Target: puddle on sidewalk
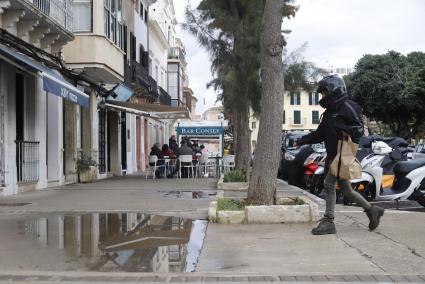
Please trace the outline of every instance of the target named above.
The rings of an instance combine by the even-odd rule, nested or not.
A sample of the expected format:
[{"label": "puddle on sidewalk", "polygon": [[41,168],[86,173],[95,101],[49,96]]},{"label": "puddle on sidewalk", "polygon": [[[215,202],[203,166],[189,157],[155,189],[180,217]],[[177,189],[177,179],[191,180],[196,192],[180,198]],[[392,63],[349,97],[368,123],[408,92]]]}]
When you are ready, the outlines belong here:
[{"label": "puddle on sidewalk", "polygon": [[209,198],[213,196],[216,196],[216,191],[180,191],[176,190],[174,191],[170,191],[164,194],[164,197],[173,198],[193,199],[202,199]]},{"label": "puddle on sidewalk", "polygon": [[136,213],[91,213],[89,214],[51,214],[43,216],[18,216],[0,220],[0,270],[86,271],[114,272],[118,271],[133,272],[191,272],[195,270],[196,264],[204,239],[207,225],[207,221]]}]

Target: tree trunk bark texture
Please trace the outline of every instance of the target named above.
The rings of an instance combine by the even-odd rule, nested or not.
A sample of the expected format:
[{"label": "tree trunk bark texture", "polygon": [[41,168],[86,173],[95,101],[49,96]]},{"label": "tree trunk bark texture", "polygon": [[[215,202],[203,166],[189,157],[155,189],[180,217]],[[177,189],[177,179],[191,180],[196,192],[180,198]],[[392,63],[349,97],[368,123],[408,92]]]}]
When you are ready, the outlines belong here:
[{"label": "tree trunk bark texture", "polygon": [[245,173],[248,173],[250,162],[251,157],[250,136],[251,133],[249,127],[249,106],[247,105],[243,111],[235,113],[236,121],[234,122],[237,126],[236,140],[234,141],[235,149],[235,166],[236,170],[239,170]]},{"label": "tree trunk bark texture", "polygon": [[284,0],[267,0],[265,6],[262,23],[261,40],[261,77],[262,87],[261,108],[259,130],[252,174],[249,187],[248,196],[248,203],[256,205],[262,204],[267,205],[273,204],[276,190],[279,159],[279,154],[281,142],[283,104],[284,92],[282,53],[284,43],[284,39],[281,32],[282,24],[282,12]]}]

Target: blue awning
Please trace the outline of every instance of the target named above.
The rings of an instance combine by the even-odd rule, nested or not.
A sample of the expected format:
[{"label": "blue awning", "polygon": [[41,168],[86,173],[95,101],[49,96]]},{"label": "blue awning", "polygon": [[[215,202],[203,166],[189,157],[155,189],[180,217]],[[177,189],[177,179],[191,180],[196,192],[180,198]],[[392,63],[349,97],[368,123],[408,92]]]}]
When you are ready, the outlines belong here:
[{"label": "blue awning", "polygon": [[107,100],[110,101],[116,101],[123,102],[127,102],[134,93],[132,90],[123,84],[119,84],[113,89],[112,93],[114,94],[108,96]]},{"label": "blue awning", "polygon": [[57,71],[51,69],[41,63],[36,61],[29,57],[23,54],[13,50],[5,46],[0,44],[0,56],[11,63],[23,67],[32,71],[39,71],[43,77],[43,88],[45,91],[61,97],[76,103],[84,107],[89,107],[89,96],[75,87],[71,83],[67,82],[65,78]]}]

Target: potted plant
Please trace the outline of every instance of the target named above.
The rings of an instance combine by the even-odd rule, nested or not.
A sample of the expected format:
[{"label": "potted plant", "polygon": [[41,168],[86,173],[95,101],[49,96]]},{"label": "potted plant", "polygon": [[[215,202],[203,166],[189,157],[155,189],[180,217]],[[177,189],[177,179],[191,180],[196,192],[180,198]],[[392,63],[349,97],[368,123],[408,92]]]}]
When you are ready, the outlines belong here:
[{"label": "potted plant", "polygon": [[94,160],[90,157],[83,154],[82,154],[80,159],[77,160],[77,167],[79,179],[80,184],[81,183],[86,183],[93,182],[96,178],[96,172],[97,164],[95,160]]}]

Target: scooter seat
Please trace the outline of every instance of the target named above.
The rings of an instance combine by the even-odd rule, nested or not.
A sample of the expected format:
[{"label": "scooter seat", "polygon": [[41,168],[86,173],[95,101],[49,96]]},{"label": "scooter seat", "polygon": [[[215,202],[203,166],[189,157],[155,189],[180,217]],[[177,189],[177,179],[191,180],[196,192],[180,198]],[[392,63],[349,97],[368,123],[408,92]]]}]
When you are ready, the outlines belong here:
[{"label": "scooter seat", "polygon": [[421,158],[421,159],[410,160],[408,161],[404,161],[397,163],[394,167],[394,173],[397,175],[404,175],[412,171],[413,170],[423,166],[425,166],[425,158]]}]

